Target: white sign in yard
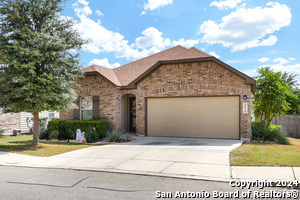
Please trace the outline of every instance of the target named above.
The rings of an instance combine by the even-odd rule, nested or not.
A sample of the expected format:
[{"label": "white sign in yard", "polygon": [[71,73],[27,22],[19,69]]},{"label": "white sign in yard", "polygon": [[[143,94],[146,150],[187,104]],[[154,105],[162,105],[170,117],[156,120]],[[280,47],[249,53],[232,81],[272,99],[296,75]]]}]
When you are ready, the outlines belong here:
[{"label": "white sign in yard", "polygon": [[248,113],[248,103],[243,103],[243,113],[246,114]]}]

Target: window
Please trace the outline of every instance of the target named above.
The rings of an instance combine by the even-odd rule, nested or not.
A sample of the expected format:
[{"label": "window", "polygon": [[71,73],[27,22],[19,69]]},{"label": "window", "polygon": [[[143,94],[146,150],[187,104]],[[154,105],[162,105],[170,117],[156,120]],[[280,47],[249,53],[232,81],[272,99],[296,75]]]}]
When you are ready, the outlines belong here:
[{"label": "window", "polygon": [[49,110],[48,112],[48,116],[49,122],[55,115],[55,114],[53,110]]},{"label": "window", "polygon": [[93,98],[91,97],[81,97],[81,120],[92,120],[93,118]]}]

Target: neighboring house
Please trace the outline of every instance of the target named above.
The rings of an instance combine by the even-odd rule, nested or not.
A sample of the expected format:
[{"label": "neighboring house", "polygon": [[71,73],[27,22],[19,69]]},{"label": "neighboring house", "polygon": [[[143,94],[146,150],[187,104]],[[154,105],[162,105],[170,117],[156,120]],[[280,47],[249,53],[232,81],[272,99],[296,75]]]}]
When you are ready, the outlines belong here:
[{"label": "neighboring house", "polygon": [[110,69],[94,65],[83,69],[84,77],[78,80],[79,86],[75,88],[79,97],[77,101],[78,109],[60,112],[60,118],[66,120],[91,120],[107,120],[111,129],[134,132],[148,136],[194,137],[207,138],[219,138],[251,140],[251,98],[255,90],[255,81],[251,78],[214,57],[195,48],[187,49],[181,46],[177,46],[158,53],[119,67],[114,69]]},{"label": "neighboring house", "polygon": [[[10,135],[12,134],[14,129],[21,129],[22,133],[27,133],[29,132],[29,128],[28,128],[26,119],[28,118],[29,119],[33,117],[33,115],[32,114],[27,112],[13,113],[7,113],[5,114],[0,111],[0,125],[2,125],[2,129],[4,130],[4,134],[6,135]],[[44,111],[39,113],[39,117],[48,117],[48,120],[50,120],[54,117],[58,118],[59,116],[59,112],[49,110],[51,111]]]}]

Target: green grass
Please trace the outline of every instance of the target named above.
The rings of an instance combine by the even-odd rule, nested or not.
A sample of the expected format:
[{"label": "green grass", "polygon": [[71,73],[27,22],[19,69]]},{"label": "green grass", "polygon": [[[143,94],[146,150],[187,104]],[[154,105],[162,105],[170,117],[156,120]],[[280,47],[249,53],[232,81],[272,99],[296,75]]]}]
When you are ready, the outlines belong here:
[{"label": "green grass", "polygon": [[17,137],[12,137],[0,138],[0,151],[23,154],[28,155],[37,156],[41,156],[46,157],[55,155],[67,152],[85,148],[100,145],[90,144],[71,143],[63,142],[42,142],[41,141],[39,145],[34,145],[32,144],[33,136],[31,135],[23,135],[25,136]]},{"label": "green grass", "polygon": [[273,166],[284,167],[282,166],[299,167],[300,165],[300,139],[289,138],[291,145],[271,144],[244,144],[240,147],[234,150],[230,154],[230,162],[231,166]]}]

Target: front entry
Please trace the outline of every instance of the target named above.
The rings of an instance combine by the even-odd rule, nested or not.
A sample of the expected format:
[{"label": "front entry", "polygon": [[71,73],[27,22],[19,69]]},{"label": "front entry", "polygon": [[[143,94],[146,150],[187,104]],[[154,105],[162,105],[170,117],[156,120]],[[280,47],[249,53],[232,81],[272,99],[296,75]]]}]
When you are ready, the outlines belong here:
[{"label": "front entry", "polygon": [[122,131],[127,132],[136,132],[136,96],[132,94],[126,94],[122,96],[122,117],[121,121]]},{"label": "front entry", "polygon": [[129,121],[129,131],[134,132],[136,132],[136,98],[134,97],[129,97],[129,110],[130,114]]}]

